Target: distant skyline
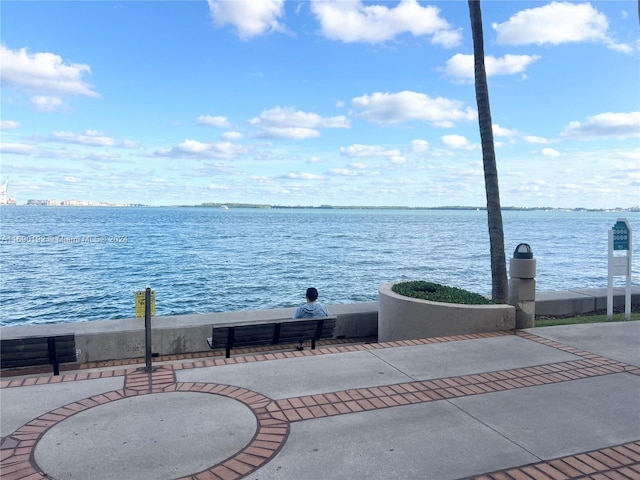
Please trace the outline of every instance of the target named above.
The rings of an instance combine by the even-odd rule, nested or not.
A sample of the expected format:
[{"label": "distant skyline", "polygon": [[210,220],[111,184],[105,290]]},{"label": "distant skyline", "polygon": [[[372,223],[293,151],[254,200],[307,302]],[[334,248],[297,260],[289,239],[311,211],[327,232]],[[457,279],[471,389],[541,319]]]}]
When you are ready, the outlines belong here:
[{"label": "distant skyline", "polygon": [[[450,205],[484,206],[486,202],[473,79],[473,51],[467,2],[270,0],[25,2],[2,1],[0,45],[0,181],[9,180],[9,195],[22,205],[32,198],[154,205],[196,205],[207,202],[282,205],[386,206],[431,207]],[[640,31],[637,1],[552,2],[483,0],[482,7],[487,69],[502,206],[607,209],[640,205]]]}]

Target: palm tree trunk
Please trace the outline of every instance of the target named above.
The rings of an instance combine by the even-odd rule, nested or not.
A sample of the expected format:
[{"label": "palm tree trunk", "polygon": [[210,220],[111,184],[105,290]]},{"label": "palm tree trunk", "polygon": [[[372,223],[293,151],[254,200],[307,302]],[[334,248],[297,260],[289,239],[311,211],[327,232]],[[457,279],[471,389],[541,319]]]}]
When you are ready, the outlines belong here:
[{"label": "palm tree trunk", "polygon": [[475,85],[483,159],[489,233],[492,280],[492,299],[506,303],[508,299],[508,283],[506,269],[503,226],[501,210],[498,179],[488,90],[484,59],[483,33],[480,0],[468,0],[474,49],[474,65]]}]

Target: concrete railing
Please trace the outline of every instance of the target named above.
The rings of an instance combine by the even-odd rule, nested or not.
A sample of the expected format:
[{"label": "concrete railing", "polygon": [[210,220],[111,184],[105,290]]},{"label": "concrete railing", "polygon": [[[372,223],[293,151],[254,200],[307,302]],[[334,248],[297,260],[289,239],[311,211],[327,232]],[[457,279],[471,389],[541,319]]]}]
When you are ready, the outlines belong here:
[{"label": "concrete railing", "polygon": [[[54,324],[0,327],[0,337],[7,338],[34,335],[42,336],[67,333],[76,334],[76,345],[79,351],[78,361],[82,363],[131,358],[145,357],[144,318]],[[249,310],[219,313],[173,316],[161,316],[152,318],[152,352],[162,355],[190,353],[210,350],[205,339],[211,336],[211,326],[215,323],[234,321],[260,321],[292,317],[295,307],[263,310]],[[606,308],[607,289],[579,290],[561,292],[540,292],[536,294],[536,315],[580,314]],[[378,302],[328,305],[329,312],[337,317],[335,333],[336,338],[376,337],[378,333]],[[624,301],[624,288],[615,288],[614,305],[622,305]],[[640,285],[632,288],[632,303],[640,304]]]},{"label": "concrete railing", "polygon": [[[607,288],[602,288],[598,289],[579,289],[566,291],[550,292],[536,292],[536,298],[535,311],[536,315],[577,315],[592,312],[598,310],[606,310],[607,304]],[[625,287],[616,287],[614,290],[614,307],[623,306],[625,299]],[[631,291],[631,304],[640,304],[640,286],[632,286]]]},{"label": "concrete railing", "polygon": [[[131,318],[114,320],[38,325],[30,325],[0,328],[0,336],[13,338],[31,335],[49,335],[65,333],[75,333],[78,352],[78,362],[82,363],[145,357],[145,339],[144,318]],[[167,355],[208,351],[207,337],[211,337],[211,328],[214,324],[238,321],[255,322],[286,318],[292,318],[296,308],[280,308],[264,310],[250,310],[205,314],[152,317],[152,354]],[[368,302],[340,305],[327,305],[331,314],[337,316],[334,334],[336,338],[350,338],[376,336],[377,330],[378,302]]]}]

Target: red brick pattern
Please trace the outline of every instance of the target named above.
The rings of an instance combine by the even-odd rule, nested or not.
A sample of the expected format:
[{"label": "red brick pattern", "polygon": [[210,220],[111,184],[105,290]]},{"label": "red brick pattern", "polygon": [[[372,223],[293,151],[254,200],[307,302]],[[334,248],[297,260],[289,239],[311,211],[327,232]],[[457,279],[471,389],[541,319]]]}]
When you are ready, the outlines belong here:
[{"label": "red brick pattern", "polygon": [[[517,336],[579,356],[579,360],[530,367],[374,387],[349,389],[335,392],[273,400],[259,393],[240,387],[212,383],[176,382],[175,370],[327,354],[500,336],[510,333],[479,334],[385,343],[329,346],[315,350],[266,352],[260,349],[251,355],[237,355],[231,358],[213,357],[156,366],[149,373],[143,368],[125,368],[92,372],[66,373],[60,376],[18,377],[2,380],[0,388],[9,388],[112,377],[124,377],[124,389],[104,393],[62,406],[30,421],[2,440],[0,451],[0,471],[3,479],[30,480],[47,478],[35,462],[33,452],[38,441],[50,428],[79,412],[127,397],[176,391],[205,393],[225,396],[243,403],[252,410],[257,420],[257,429],[251,443],[231,457],[203,471],[184,477],[179,480],[227,480],[244,478],[274,458],[283,446],[288,436],[290,423],[324,417],[541,385],[624,372],[640,375],[640,368],[610,359],[525,332],[517,332]],[[482,475],[474,478],[490,480],[548,479],[559,480],[584,478],[640,480],[640,441]]]},{"label": "red brick pattern", "polygon": [[486,474],[470,478],[477,480],[558,480],[581,479],[608,480],[614,479],[627,480],[640,480],[640,440],[621,445],[580,454],[563,457],[548,461]]},{"label": "red brick pattern", "polygon": [[410,382],[378,387],[359,388],[329,393],[278,400],[276,404],[282,411],[287,421],[291,422],[397,406],[496,392],[540,385],[556,383],[615,373],[625,372],[625,365],[615,361],[604,359],[587,359],[554,364],[430,380]]}]

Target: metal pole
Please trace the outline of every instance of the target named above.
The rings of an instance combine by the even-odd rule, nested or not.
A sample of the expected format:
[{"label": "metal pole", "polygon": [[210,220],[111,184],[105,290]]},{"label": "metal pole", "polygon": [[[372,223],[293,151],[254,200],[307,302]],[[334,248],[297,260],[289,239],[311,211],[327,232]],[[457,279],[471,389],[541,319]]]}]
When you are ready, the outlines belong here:
[{"label": "metal pole", "polygon": [[629,225],[628,234],[628,239],[629,241],[627,253],[627,270],[625,294],[625,319],[630,322],[631,319],[631,285],[632,263],[632,254],[633,250],[632,233],[631,227]]},{"label": "metal pole", "polygon": [[152,365],[152,348],[151,325],[151,288],[147,286],[145,293],[145,351],[146,371],[151,373]]},{"label": "metal pole", "polygon": [[613,250],[613,230],[609,230],[608,235],[608,277],[607,300],[607,320],[611,322],[613,315]]}]

